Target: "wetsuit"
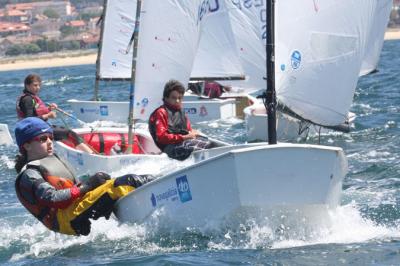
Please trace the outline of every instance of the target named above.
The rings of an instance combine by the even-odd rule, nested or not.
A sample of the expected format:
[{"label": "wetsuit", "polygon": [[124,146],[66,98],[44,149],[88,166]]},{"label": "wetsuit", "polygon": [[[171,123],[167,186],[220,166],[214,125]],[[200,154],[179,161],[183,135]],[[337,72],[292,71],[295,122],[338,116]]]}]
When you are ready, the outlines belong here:
[{"label": "wetsuit", "polygon": [[106,181],[104,184],[86,192],[78,185],[72,172],[69,167],[56,156],[52,155],[39,160],[29,162],[21,171],[17,177],[15,184],[17,195],[20,201],[28,211],[44,224],[48,228],[53,231],[71,235],[87,235],[90,233],[91,225],[90,219],[97,219],[101,217],[109,218],[113,209],[114,203],[120,198],[149,180],[148,176],[127,175]]}]

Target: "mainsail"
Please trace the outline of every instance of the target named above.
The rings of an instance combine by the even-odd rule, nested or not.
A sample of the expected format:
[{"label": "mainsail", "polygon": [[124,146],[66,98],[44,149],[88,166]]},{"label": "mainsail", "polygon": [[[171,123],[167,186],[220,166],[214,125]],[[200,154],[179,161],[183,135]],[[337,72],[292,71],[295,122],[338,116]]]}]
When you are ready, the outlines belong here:
[{"label": "mainsail", "polygon": [[141,19],[141,31],[139,36],[134,103],[134,118],[146,120],[156,107],[162,104],[162,93],[165,83],[171,79],[176,79],[186,85],[189,81],[190,75],[197,50],[200,32],[200,20],[199,11],[201,7],[201,0],[190,1],[182,0],[144,0],[143,13]]},{"label": "mainsail", "polygon": [[299,116],[316,124],[327,126],[339,125],[345,121],[350,108],[357,83],[362,61],[364,56],[376,6],[378,1],[374,0],[339,0],[310,1],[287,0],[276,2],[276,82],[278,100]]},{"label": "mainsail", "polygon": [[246,78],[244,81],[235,81],[232,85],[252,90],[265,88],[265,82],[264,77],[266,76],[265,61],[266,21],[266,7],[264,1],[225,1],[229,12],[230,21],[236,45],[237,53]]},{"label": "mainsail", "polygon": [[384,35],[389,21],[391,10],[392,10],[393,0],[380,0],[375,2],[377,2],[377,6],[375,11],[374,16],[372,27],[368,40],[367,47],[364,56],[360,73],[360,76],[368,74],[376,70],[379,60],[384,40]]},{"label": "mainsail", "polygon": [[120,0],[116,1],[111,0],[106,1],[105,12],[103,19],[103,38],[100,40],[101,52],[99,56],[99,67],[98,71],[100,79],[130,79],[131,75],[132,57],[132,53],[133,49],[127,49],[135,24],[135,17],[137,2],[136,0]]},{"label": "mainsail", "polygon": [[191,75],[192,78],[222,78],[220,79],[238,78],[242,76],[244,72],[238,57],[235,40],[233,35],[232,28],[229,18],[229,14],[224,1],[218,0],[214,0],[212,1],[204,1],[199,14],[201,17],[201,34],[200,41]]},{"label": "mainsail", "polygon": [[[134,99],[134,118],[146,120],[153,110],[162,103],[162,93],[164,85],[169,79],[175,79],[187,84],[196,54],[200,36],[202,1],[168,0],[161,1],[151,0],[143,1],[142,7],[135,78]],[[101,41],[102,51],[100,56],[99,79],[121,79],[130,80],[132,73],[132,47],[128,47],[136,23],[135,18],[137,0],[121,0],[119,1],[107,1],[104,23],[104,37]]]}]

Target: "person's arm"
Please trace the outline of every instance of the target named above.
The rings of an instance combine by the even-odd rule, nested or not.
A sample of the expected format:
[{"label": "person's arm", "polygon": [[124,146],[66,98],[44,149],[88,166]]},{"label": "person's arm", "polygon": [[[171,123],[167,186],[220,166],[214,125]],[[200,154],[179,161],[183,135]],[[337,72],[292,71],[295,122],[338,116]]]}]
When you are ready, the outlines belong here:
[{"label": "person's arm", "polygon": [[54,111],[50,111],[49,113],[41,115],[40,118],[41,118],[46,121],[47,120],[51,118],[56,118],[56,113]]},{"label": "person's arm", "polygon": [[[28,96],[23,97],[20,102],[20,108],[23,113],[24,113],[25,117],[38,117],[38,116],[35,109],[34,102],[33,98],[31,96],[27,95]],[[56,118],[56,113],[53,111],[48,110],[50,111],[46,114],[41,115],[40,118],[46,121],[47,120],[51,118]]]},{"label": "person's arm", "polygon": [[58,190],[53,187],[50,183],[46,182],[38,170],[32,169],[27,169],[21,176],[20,186],[32,187],[36,200],[45,206],[58,209],[63,209],[68,207],[73,201],[79,197],[84,194],[79,187],[75,186],[65,189]]},{"label": "person's arm", "polygon": [[161,144],[167,145],[168,144],[176,144],[181,143],[184,139],[182,134],[172,134],[168,132],[168,117],[166,111],[161,108],[154,114],[155,116],[154,120],[155,118],[156,131],[157,141]]}]

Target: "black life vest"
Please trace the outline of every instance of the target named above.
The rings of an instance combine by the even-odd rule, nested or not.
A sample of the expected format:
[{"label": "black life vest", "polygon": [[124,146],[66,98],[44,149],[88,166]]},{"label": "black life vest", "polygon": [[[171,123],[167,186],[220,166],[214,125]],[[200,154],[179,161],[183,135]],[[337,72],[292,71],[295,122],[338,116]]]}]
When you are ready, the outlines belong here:
[{"label": "black life vest", "polygon": [[76,184],[76,182],[73,172],[55,155],[29,162],[25,165],[16,179],[15,186],[17,197],[27,210],[48,228],[54,231],[58,231],[59,227],[56,214],[57,214],[57,209],[44,206],[36,200],[35,196],[33,186],[27,186],[21,183],[21,176],[26,169],[34,169],[38,170],[44,179],[58,190],[70,188]]},{"label": "black life vest", "polygon": [[163,109],[167,112],[168,120],[168,133],[173,134],[179,134],[184,135],[188,134],[187,121],[186,116],[183,110],[172,110],[166,106],[162,105],[154,111],[153,112],[150,116],[149,121],[149,131],[156,145],[162,150],[164,149],[166,145],[162,144],[157,140],[156,129],[156,123],[154,115],[159,109]]}]

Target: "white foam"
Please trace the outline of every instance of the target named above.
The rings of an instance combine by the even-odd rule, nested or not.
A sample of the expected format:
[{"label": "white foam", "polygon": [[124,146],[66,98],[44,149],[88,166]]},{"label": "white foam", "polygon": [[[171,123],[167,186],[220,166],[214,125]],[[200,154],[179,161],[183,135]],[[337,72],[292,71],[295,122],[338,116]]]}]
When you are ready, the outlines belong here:
[{"label": "white foam", "polygon": [[14,161],[7,156],[5,155],[1,155],[0,158],[0,165],[4,165],[5,166],[9,169],[13,169],[14,167]]}]

